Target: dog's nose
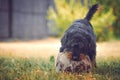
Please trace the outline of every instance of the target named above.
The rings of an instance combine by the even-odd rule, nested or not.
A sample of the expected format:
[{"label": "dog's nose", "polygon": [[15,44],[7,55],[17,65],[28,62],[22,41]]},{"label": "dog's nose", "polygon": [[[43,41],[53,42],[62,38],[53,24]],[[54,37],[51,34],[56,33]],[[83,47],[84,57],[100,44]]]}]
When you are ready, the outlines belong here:
[{"label": "dog's nose", "polygon": [[78,57],[74,56],[73,55],[73,59],[72,57],[73,61],[79,61]]}]

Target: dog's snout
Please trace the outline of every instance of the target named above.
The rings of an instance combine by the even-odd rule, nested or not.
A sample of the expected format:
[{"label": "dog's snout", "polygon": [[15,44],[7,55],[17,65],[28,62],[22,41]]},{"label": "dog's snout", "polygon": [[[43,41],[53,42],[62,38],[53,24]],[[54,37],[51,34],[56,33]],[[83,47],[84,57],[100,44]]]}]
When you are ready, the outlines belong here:
[{"label": "dog's snout", "polygon": [[71,58],[75,61],[79,61],[78,57],[74,56]]},{"label": "dog's snout", "polygon": [[73,59],[77,59],[77,57],[75,56],[73,56]]}]

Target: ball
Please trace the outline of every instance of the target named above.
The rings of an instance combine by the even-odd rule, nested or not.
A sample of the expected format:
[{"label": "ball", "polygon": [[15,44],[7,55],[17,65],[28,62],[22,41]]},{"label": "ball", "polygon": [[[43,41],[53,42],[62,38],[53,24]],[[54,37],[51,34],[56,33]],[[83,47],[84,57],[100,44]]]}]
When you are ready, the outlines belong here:
[{"label": "ball", "polygon": [[57,57],[55,67],[56,67],[56,71],[59,72],[75,73],[87,73],[91,72],[92,67],[91,66],[91,62],[89,56],[85,55],[86,54],[81,54],[80,57],[80,61],[74,61],[71,59],[72,57],[73,56],[68,53],[59,53]]}]

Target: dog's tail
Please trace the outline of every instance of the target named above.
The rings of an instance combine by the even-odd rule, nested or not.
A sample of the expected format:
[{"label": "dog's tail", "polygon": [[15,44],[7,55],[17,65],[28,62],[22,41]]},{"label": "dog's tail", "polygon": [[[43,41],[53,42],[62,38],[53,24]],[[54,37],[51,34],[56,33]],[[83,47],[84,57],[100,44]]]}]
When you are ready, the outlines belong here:
[{"label": "dog's tail", "polygon": [[92,17],[97,10],[99,5],[97,4],[96,4],[92,6],[89,10],[85,18],[86,19],[89,21],[90,21]]}]

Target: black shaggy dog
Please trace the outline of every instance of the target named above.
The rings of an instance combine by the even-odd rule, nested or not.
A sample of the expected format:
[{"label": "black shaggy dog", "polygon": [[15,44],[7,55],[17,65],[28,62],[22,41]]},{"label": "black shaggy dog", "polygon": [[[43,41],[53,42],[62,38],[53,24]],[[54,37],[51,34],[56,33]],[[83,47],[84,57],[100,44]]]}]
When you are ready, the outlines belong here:
[{"label": "black shaggy dog", "polygon": [[93,66],[96,67],[96,59],[95,61],[96,55],[96,36],[95,36],[93,28],[90,22],[91,19],[93,15],[96,11],[98,8],[98,4],[96,4],[92,6],[88,12],[85,18],[84,19],[76,20],[66,31],[64,35],[61,40],[61,44],[60,53],[61,51],[64,55],[65,52],[73,54],[72,55],[72,60],[75,61],[79,61],[80,59],[80,54],[84,54],[89,56]]}]

